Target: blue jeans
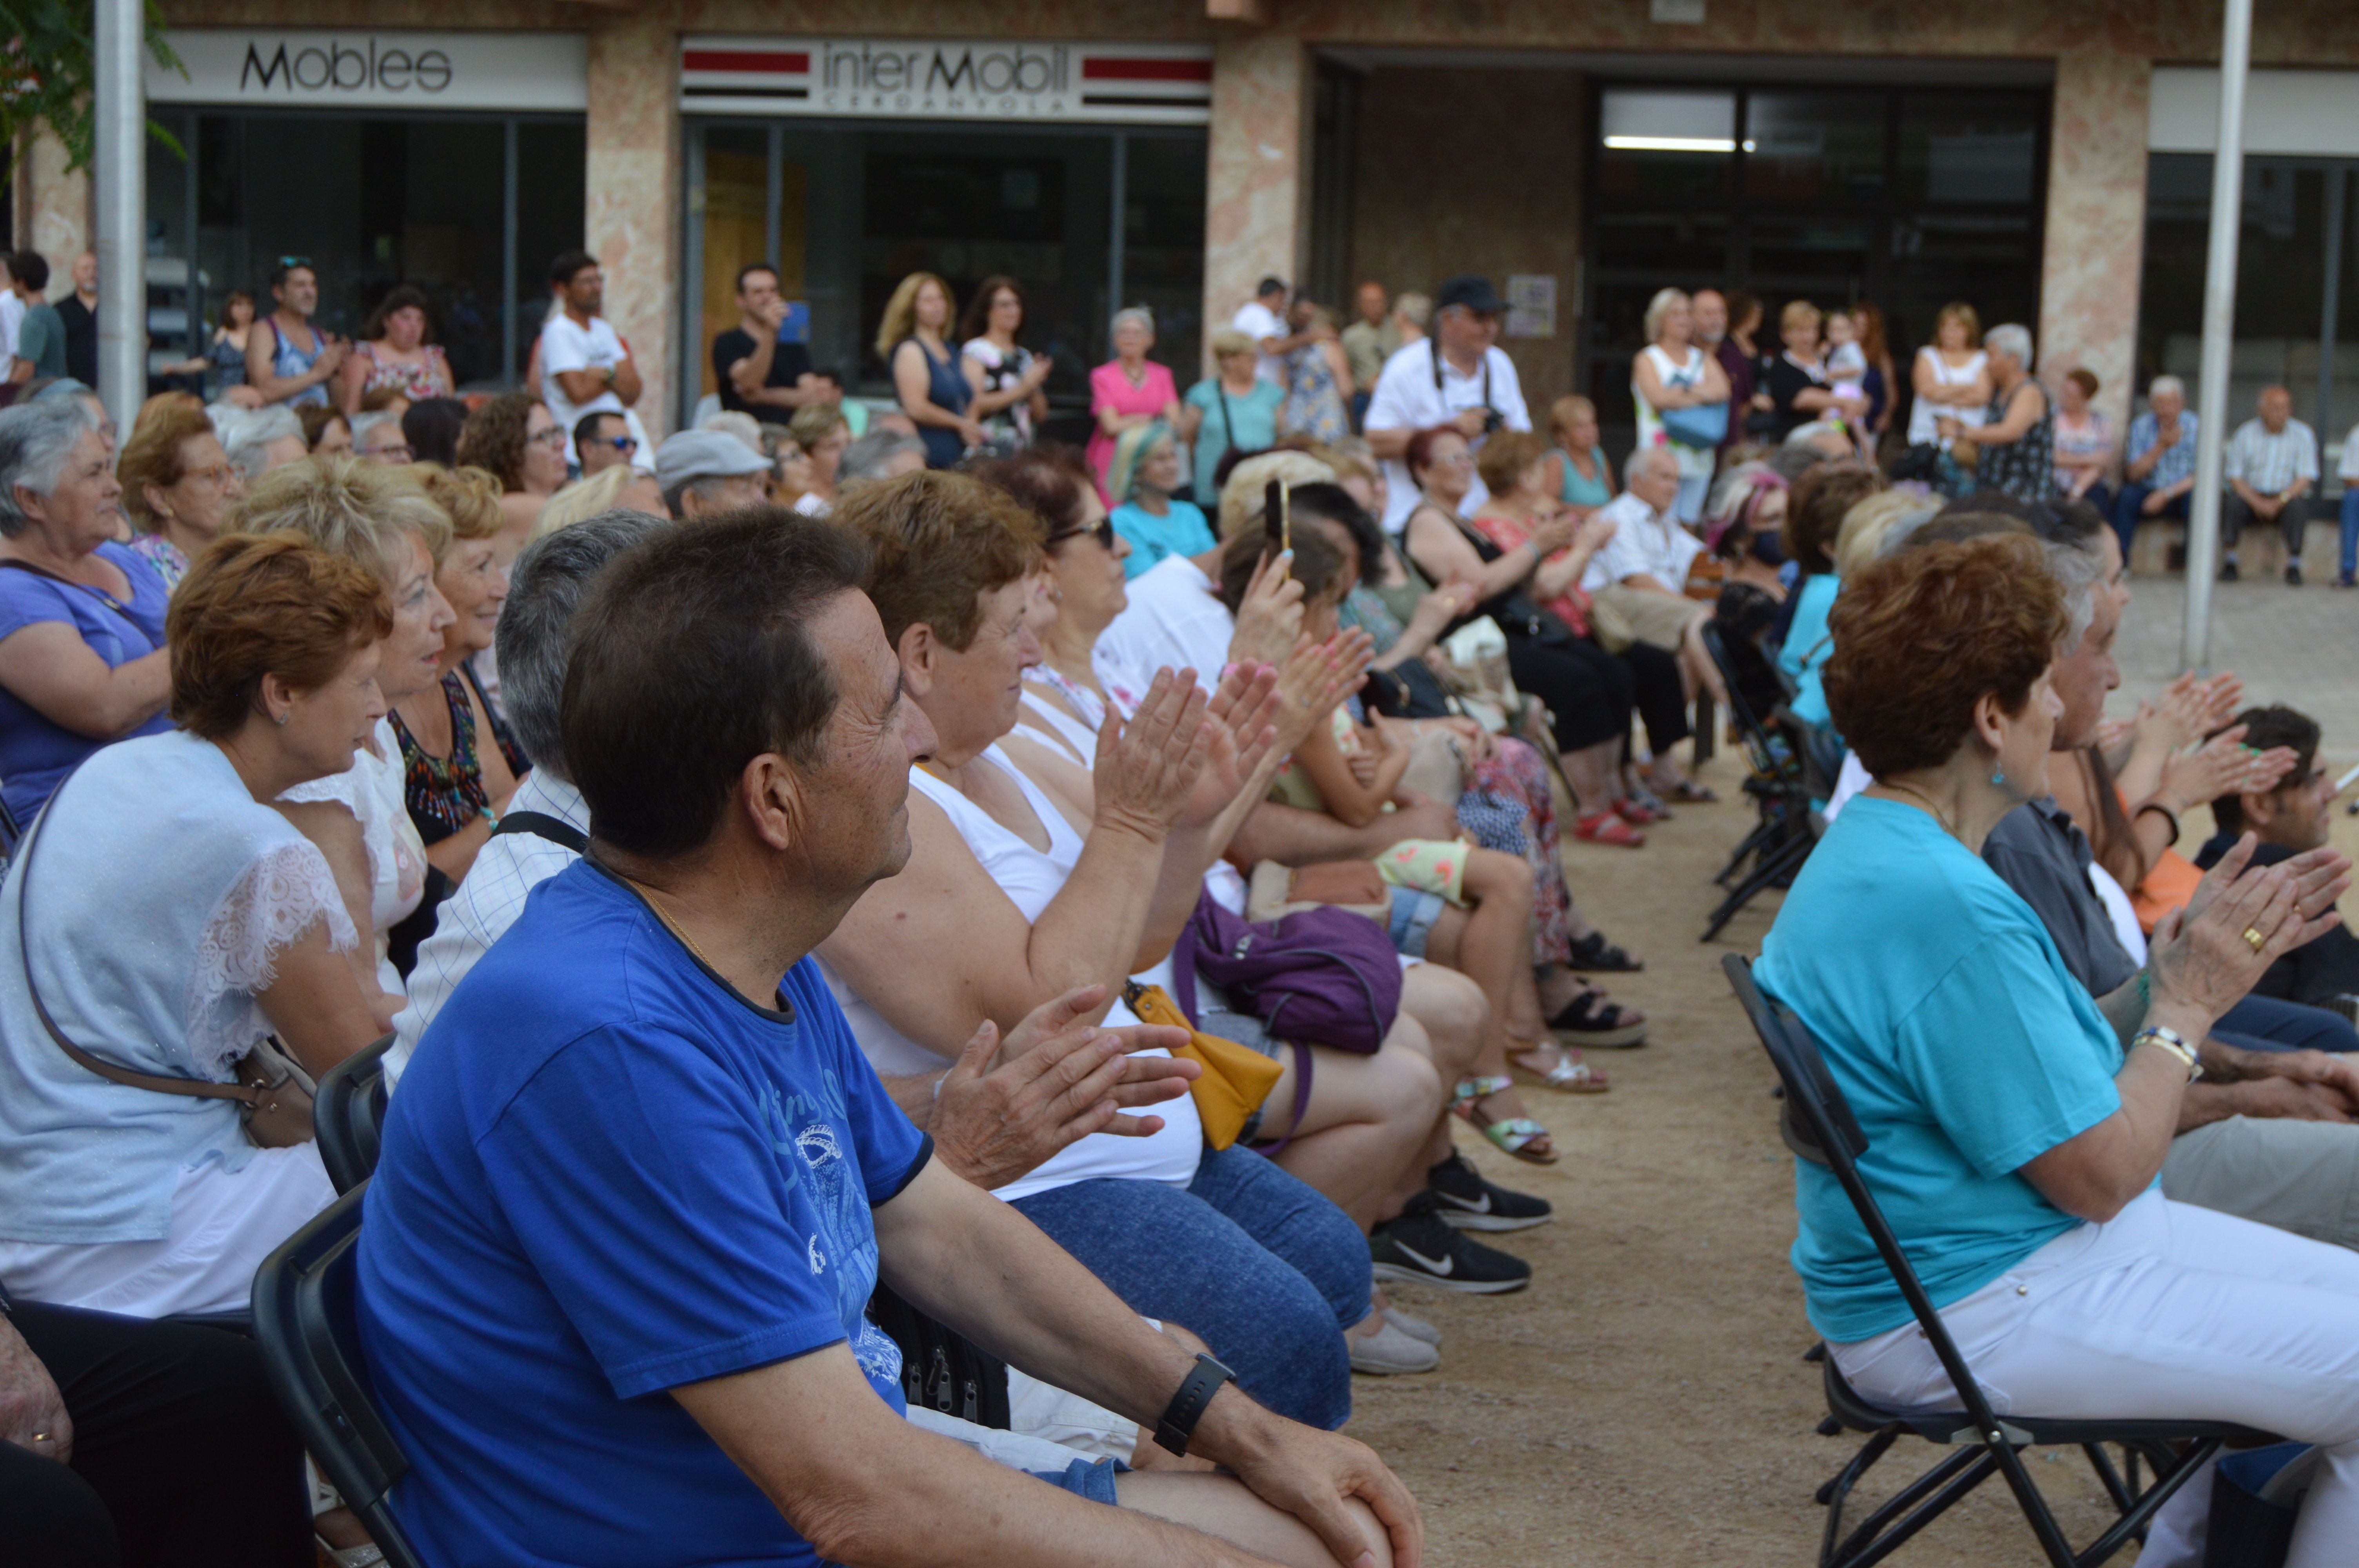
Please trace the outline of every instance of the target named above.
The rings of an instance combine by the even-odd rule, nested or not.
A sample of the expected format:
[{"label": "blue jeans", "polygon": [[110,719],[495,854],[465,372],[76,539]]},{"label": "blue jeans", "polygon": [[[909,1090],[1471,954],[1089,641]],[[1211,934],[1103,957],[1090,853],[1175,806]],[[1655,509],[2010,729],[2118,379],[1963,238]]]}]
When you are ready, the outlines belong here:
[{"label": "blue jeans", "polygon": [[[2126,481],[2115,498],[2113,509],[2113,522],[2125,562],[2128,560],[2136,529],[2145,516],[2141,508],[2154,487]],[[2167,503],[2156,516],[2176,518],[2183,522],[2189,518],[2190,494],[2184,493]]]},{"label": "blue jeans", "polygon": [[1234,1146],[1205,1152],[1195,1179],[1185,1191],[1154,1181],[1095,1178],[1016,1200],[1013,1206],[1086,1267],[1136,1313],[1180,1325],[1202,1338],[1253,1398],[1290,1419],[1327,1430],[1338,1429],[1351,1415],[1351,1372],[1343,1331],[1370,1312],[1372,1275],[1368,1244],[1355,1225],[1327,1198],[1257,1154]]},{"label": "blue jeans", "polygon": [[2347,579],[2359,575],[2359,481],[2346,482],[2341,503],[2340,518],[2340,575]]},{"label": "blue jeans", "polygon": [[2316,1050],[2333,1053],[2359,1052],[2359,1031],[2340,1015],[2322,1008],[2261,996],[2248,996],[2222,1015],[2212,1032],[2214,1037],[2240,1048],[2263,1051]]}]

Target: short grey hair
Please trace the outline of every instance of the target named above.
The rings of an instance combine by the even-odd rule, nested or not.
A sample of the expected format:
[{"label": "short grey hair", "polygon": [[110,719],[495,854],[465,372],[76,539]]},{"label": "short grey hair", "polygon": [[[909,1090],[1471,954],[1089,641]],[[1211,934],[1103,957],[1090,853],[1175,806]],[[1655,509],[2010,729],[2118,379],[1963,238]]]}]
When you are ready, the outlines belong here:
[{"label": "short grey hair", "polygon": [[0,411],[0,537],[16,538],[23,534],[32,521],[17,502],[19,489],[45,498],[55,491],[77,445],[96,427],[80,399],[68,397],[50,400],[38,399]]},{"label": "short grey hair", "polygon": [[1663,287],[1653,296],[1645,310],[1642,324],[1643,334],[1647,343],[1652,344],[1659,335],[1662,320],[1674,308],[1692,306],[1691,297],[1684,291],[1676,287]]},{"label": "short grey hair", "polygon": [[399,416],[386,410],[360,412],[349,417],[348,427],[354,449],[359,449],[364,436],[386,424],[400,425]]},{"label": "short grey hair", "polygon": [[1625,465],[1625,479],[1643,464],[1653,466],[1659,464],[1669,464],[1669,471],[1675,477],[1678,472],[1678,460],[1667,446],[1644,446],[1633,451]]},{"label": "short grey hair", "polygon": [[2187,395],[2186,387],[2182,379],[2176,375],[2166,373],[2156,376],[2148,385],[2148,399],[2166,395],[2175,395],[2184,401]]},{"label": "short grey hair", "polygon": [[1125,322],[1135,322],[1151,335],[1157,330],[1153,311],[1146,306],[1139,305],[1125,308],[1116,311],[1111,319],[1110,334],[1120,330]]},{"label": "short grey hair", "polygon": [[1432,313],[1432,302],[1429,296],[1417,292],[1405,292],[1397,297],[1394,303],[1395,314],[1423,330],[1430,325]]},{"label": "short grey hair", "polygon": [[265,448],[271,443],[290,437],[301,441],[303,434],[299,419],[288,406],[275,403],[258,410],[237,409],[226,405],[215,405],[207,409],[228,459],[250,485],[265,472]]},{"label": "short grey hair", "polygon": [[574,613],[599,572],[611,560],[673,526],[669,521],[625,508],[606,511],[533,542],[518,556],[512,568],[509,592],[495,629],[495,649],[506,713],[517,740],[536,766],[560,779],[571,779],[562,755],[560,709]]},{"label": "short grey hair", "polygon": [[926,450],[922,438],[894,430],[876,430],[862,436],[848,445],[837,467],[837,484],[853,481],[886,478],[888,465],[902,454],[913,452],[923,460]]},{"label": "short grey hair", "polygon": [[2063,590],[2069,624],[2060,648],[2066,655],[2077,650],[2094,618],[2094,590],[2105,574],[2105,562],[2093,537],[2042,541],[2048,568]]},{"label": "short grey hair", "polygon": [[686,496],[693,494],[702,501],[715,501],[724,493],[724,488],[735,476],[704,475],[680,481],[660,492],[669,514],[675,519],[683,516],[683,503]]},{"label": "short grey hair", "polygon": [[2027,328],[2018,323],[2006,323],[1992,329],[1984,334],[1983,345],[1986,352],[2004,353],[2016,360],[2027,371],[2034,362],[2034,338]]}]

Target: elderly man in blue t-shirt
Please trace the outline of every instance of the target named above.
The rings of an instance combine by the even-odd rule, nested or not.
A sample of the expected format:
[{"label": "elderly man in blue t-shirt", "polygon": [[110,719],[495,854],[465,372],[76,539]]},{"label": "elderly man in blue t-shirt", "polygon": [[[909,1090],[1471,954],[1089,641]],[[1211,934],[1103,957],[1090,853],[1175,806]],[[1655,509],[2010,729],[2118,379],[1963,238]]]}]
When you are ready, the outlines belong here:
[{"label": "elderly man in blue t-shirt", "polygon": [[[413,1462],[393,1505],[426,1561],[595,1564],[901,1563],[1416,1564],[1422,1541],[1415,1502],[1364,1446],[1277,1418],[1227,1384],[1225,1369],[1148,1326],[1012,1208],[946,1171],[873,1076],[808,956],[867,887],[907,859],[907,771],[933,743],[859,582],[858,545],[829,526],[766,507],[661,536],[611,566],[576,620],[562,717],[565,756],[591,811],[591,855],[543,884],[426,1032],[392,1106],[360,1244],[359,1312],[364,1345],[390,1424]],[[1113,1475],[1110,1461],[1026,1475],[904,1421],[898,1348],[862,1315],[880,1278],[914,1304],[1029,1372],[1156,1427],[1164,1442],[1235,1473]]]}]

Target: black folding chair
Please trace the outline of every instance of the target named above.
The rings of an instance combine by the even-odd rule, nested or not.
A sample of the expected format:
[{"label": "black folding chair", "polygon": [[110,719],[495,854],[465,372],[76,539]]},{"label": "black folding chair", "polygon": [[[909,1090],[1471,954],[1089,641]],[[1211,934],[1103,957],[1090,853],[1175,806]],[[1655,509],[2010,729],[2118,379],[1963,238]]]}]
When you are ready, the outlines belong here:
[{"label": "black folding chair", "polygon": [[1745,700],[1718,627],[1707,622],[1701,638],[1729,691],[1731,718],[1736,723],[1752,772],[1742,786],[1756,806],[1757,824],[1734,850],[1714,882],[1728,892],[1711,914],[1701,941],[1712,942],[1729,921],[1764,890],[1789,881],[1825,829],[1812,805],[1811,778],[1799,747],[1775,736]]},{"label": "black folding chair", "polygon": [[252,1298],[255,1333],[273,1388],[315,1461],[382,1551],[390,1568],[423,1568],[386,1505],[388,1490],[409,1468],[406,1458],[376,1410],[359,1342],[354,1297],[355,1252],[363,1215],[365,1184],[346,1193],[266,1259],[256,1273]]},{"label": "black folding chair", "polygon": [[384,1073],[384,1059],[396,1036],[389,1033],[339,1063],[319,1080],[314,1096],[315,1140],[325,1169],[339,1194],[347,1194],[369,1179],[376,1162],[388,1090]]},{"label": "black folding chair", "polygon": [[[1872,1434],[1858,1454],[1816,1494],[1829,1510],[1820,1560],[1822,1568],[1864,1568],[1886,1557],[1996,1472],[2005,1476],[2052,1568],[2095,1568],[2143,1533],[2155,1512],[2226,1443],[2246,1447],[2282,1440],[2234,1423],[2193,1421],[2065,1420],[1995,1415],[1927,1294],[1854,1163],[1869,1143],[1810,1034],[1791,1011],[1762,995],[1744,957],[1729,954],[1722,967],[1785,1086],[1781,1130],[1788,1148],[1835,1174],[1958,1392],[1962,1410],[1903,1413],[1876,1408],[1850,1387],[1832,1356],[1820,1352],[1831,1418],[1818,1429],[1830,1437],[1846,1430]],[[2120,1517],[2076,1556],[2023,1462],[2020,1451],[2033,1446],[2077,1446],[2082,1449]],[[1955,1450],[1881,1505],[1846,1536],[1842,1530],[1844,1503],[1855,1485],[1900,1437],[1910,1434]],[[2128,1456],[2128,1482],[2105,1451],[2104,1444],[2120,1445]],[[2141,1456],[2154,1467],[2156,1481],[2140,1492],[2136,1462]]]}]

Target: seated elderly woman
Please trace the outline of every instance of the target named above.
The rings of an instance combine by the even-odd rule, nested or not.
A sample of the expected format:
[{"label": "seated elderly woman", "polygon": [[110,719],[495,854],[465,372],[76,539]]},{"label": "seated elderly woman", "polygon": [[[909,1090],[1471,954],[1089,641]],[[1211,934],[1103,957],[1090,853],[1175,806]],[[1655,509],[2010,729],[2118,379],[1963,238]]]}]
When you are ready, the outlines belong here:
[{"label": "seated elderly woman", "polygon": [[[379,695],[389,706],[436,687],[445,633],[457,618],[435,584],[433,558],[450,548],[451,523],[408,473],[347,458],[316,460],[267,474],[234,514],[240,532],[296,535],[375,575],[388,595],[394,624],[380,650],[376,678]],[[298,784],[274,803],[321,849],[334,874],[354,927],[367,936],[353,952],[364,992],[386,1027],[402,1004],[403,979],[423,928],[430,930],[432,871],[421,837],[405,806],[403,748],[388,716],[380,717],[346,771]]]},{"label": "seated elderly woman", "polygon": [[310,451],[296,412],[282,403],[251,410],[219,404],[209,406],[208,416],[216,427],[227,459],[249,486],[271,470],[302,460]]},{"label": "seated elderly woman", "polygon": [[164,645],[168,587],[146,558],[114,540],[122,522],[120,494],[103,438],[79,400],[58,398],[0,410],[0,564],[13,569],[0,570],[0,800],[19,827],[28,827],[57,784],[83,760],[112,741],[165,731],[169,672]]},{"label": "seated elderly woman", "polygon": [[[2069,628],[2063,597],[2036,540],[2015,535],[1930,545],[1874,564],[1847,584],[1832,617],[1837,646],[1825,682],[1833,718],[1877,782],[1845,807],[1793,882],[1756,974],[1811,1031],[1867,1135],[1859,1168],[1997,1411],[2050,1417],[2229,1420],[2321,1445],[2322,1463],[2294,1533],[2288,1568],[2345,1563],[2359,1522],[2359,1352],[2346,1328],[2359,1306],[2359,1256],[2165,1197],[2156,1185],[2204,1033],[2268,964],[2332,919],[2303,920],[2288,868],[2247,869],[2252,845],[2241,844],[2153,945],[2148,1002],[2115,1027],[2069,974],[2046,927],[1980,857],[1984,840],[2003,815],[2047,793],[2050,740],[2061,708],[2050,669]],[[1813,1324],[1858,1392],[1884,1408],[1951,1408],[1948,1379],[1831,1172],[1805,1161],[1796,1165],[1800,1232],[1793,1252]]]},{"label": "seated elderly woman", "polygon": [[258,1262],[334,1196],[308,1131],[270,1115],[265,1088],[248,1123],[234,1095],[258,1068],[248,1054],[272,1034],[315,1076],[379,1034],[347,958],[358,937],[325,860],[270,804],[298,784],[346,771],[384,710],[375,676],[391,616],[377,576],[296,538],[228,535],[201,556],[175,598],[169,622],[174,730],[103,749],[65,785],[0,882],[0,1276],[20,1298],[145,1317],[243,1311]]},{"label": "seated elderly woman", "polygon": [[1111,524],[1131,547],[1124,561],[1125,575],[1136,578],[1169,555],[1192,556],[1212,549],[1216,542],[1203,511],[1185,495],[1190,484],[1172,427],[1158,419],[1125,430],[1116,438],[1107,478],[1107,493],[1114,498]]},{"label": "seated elderly woman", "polygon": [[115,467],[124,509],[136,533],[128,547],[154,567],[168,589],[177,586],[192,558],[220,532],[229,506],[243,493],[243,477],[230,462],[201,406],[168,404],[143,416],[122,449]]},{"label": "seated elderly woman", "polygon": [[[866,586],[901,664],[903,691],[933,729],[936,743],[908,773],[911,855],[906,871],[869,890],[818,950],[864,1055],[884,1073],[939,1072],[960,1054],[981,1015],[1005,1033],[1046,1001],[1081,985],[1109,987],[1108,1024],[1137,1022],[1114,996],[1126,977],[1161,964],[1197,903],[1215,818],[1242,782],[1207,803],[1195,786],[1217,754],[1220,773],[1253,774],[1268,745],[1269,675],[1230,676],[1211,704],[1182,671],[1158,674],[1131,723],[1107,734],[1093,768],[1094,817],[1086,838],[997,744],[1016,724],[1023,671],[1040,657],[1029,614],[1045,532],[1032,513],[970,477],[929,471],[875,484],[839,502],[835,517],[866,539],[874,555]],[[1173,1100],[1151,1137],[1095,1133],[998,1191],[1140,1313],[1184,1324],[1238,1371],[1241,1385],[1282,1412],[1332,1429],[1350,1413],[1345,1329],[1371,1316],[1369,1249],[1351,1218],[1310,1187],[1245,1149],[1209,1150],[1192,1101]],[[1241,748],[1225,721],[1232,713],[1245,729]]]}]

